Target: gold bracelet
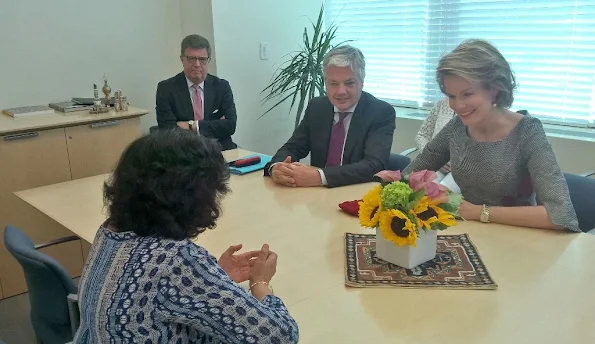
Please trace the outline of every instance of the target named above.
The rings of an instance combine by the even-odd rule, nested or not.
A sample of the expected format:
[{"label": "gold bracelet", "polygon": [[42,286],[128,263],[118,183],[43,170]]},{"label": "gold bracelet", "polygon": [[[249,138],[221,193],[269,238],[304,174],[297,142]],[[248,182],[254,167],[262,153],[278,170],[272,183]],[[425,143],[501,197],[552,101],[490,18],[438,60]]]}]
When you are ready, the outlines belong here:
[{"label": "gold bracelet", "polygon": [[249,287],[249,291],[251,291],[253,287],[259,284],[263,284],[272,292],[270,293],[274,293],[272,286],[267,282],[263,281],[259,281],[254,283]]}]

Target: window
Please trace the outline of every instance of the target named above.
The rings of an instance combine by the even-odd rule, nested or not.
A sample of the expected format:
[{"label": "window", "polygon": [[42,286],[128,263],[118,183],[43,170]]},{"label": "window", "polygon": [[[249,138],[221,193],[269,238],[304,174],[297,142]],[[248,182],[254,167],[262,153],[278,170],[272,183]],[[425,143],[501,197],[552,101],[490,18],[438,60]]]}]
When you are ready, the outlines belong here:
[{"label": "window", "polygon": [[337,41],[352,40],[351,44],[360,48],[366,57],[366,71],[365,90],[395,105],[422,107],[429,107],[442,96],[435,80],[435,70],[440,56],[454,49],[461,41],[471,38],[487,39],[497,47],[511,64],[519,85],[515,93],[514,110],[524,109],[546,121],[582,126],[595,126],[595,1],[591,0],[505,0],[499,1],[455,0],[326,0],[326,22],[338,24]]}]

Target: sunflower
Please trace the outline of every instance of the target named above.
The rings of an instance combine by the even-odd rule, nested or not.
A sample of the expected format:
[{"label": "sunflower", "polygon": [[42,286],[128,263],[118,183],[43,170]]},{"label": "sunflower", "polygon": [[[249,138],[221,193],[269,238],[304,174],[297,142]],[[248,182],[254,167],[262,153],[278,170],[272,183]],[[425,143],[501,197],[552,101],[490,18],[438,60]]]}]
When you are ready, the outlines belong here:
[{"label": "sunflower", "polygon": [[383,237],[395,244],[401,246],[407,244],[412,246],[416,246],[417,232],[415,224],[408,218],[408,216],[399,210],[391,209],[392,210],[383,211],[380,216],[380,227]]},{"label": "sunflower", "polygon": [[359,206],[358,216],[360,221],[360,224],[365,227],[374,227],[378,225],[380,214],[382,210],[381,202],[382,186],[378,185],[370,190],[367,194],[363,196],[363,201],[358,202]]},{"label": "sunflower", "polygon": [[437,206],[436,202],[432,201],[428,196],[424,196],[416,205],[411,212],[415,215],[418,227],[422,227],[426,229],[431,229],[432,223],[439,223],[444,225],[448,227],[456,225],[456,221],[454,216]]}]

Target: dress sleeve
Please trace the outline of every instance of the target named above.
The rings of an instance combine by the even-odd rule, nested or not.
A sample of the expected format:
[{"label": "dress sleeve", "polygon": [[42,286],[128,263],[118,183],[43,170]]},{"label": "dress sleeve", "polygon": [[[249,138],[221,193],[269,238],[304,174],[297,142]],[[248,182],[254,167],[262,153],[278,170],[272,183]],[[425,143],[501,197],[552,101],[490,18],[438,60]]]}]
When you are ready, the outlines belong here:
[{"label": "dress sleeve", "polygon": [[271,295],[264,297],[260,302],[236,283],[220,268],[215,259],[203,249],[192,244],[184,247],[169,261],[167,273],[161,276],[159,283],[158,308],[161,316],[168,322],[179,323],[194,328],[201,333],[206,334],[226,343],[298,343],[298,325],[289,314],[284,304],[278,297]]},{"label": "dress sleeve", "polygon": [[554,153],[548,141],[541,122],[535,118],[529,118],[527,127],[523,132],[525,136],[523,147],[523,153],[535,192],[537,197],[544,206],[552,223],[568,229],[568,230],[580,232],[576,215],[569,193],[567,184],[563,174],[558,164]]}]

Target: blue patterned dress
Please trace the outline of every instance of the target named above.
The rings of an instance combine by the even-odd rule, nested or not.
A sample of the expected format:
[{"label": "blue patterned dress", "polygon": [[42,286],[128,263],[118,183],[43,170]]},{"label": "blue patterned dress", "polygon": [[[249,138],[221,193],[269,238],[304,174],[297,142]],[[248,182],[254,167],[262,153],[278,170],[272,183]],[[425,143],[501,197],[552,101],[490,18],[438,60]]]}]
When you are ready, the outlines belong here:
[{"label": "blue patterned dress", "polygon": [[95,239],[82,275],[79,292],[79,304],[81,312],[81,325],[75,337],[74,343],[256,343],[298,343],[298,326],[280,299],[272,295],[266,296],[260,302],[229,278],[207,251],[188,240],[178,241],[153,237],[140,237],[132,232],[116,233],[101,226]]}]

